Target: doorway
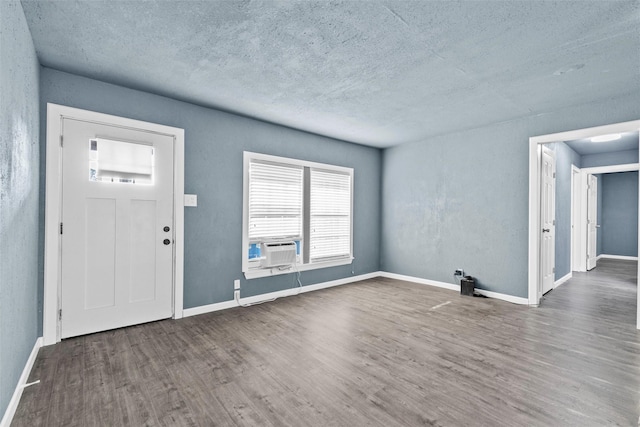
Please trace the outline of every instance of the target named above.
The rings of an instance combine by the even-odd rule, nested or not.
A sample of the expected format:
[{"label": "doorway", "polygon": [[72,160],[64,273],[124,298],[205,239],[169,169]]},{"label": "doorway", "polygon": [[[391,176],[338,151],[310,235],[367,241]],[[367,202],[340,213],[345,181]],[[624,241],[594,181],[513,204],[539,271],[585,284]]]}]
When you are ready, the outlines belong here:
[{"label": "doorway", "polygon": [[44,345],[52,344],[64,338],[170,317],[182,318],[183,224],[184,175],[184,131],[180,129],[52,104],[48,104],[45,227],[45,268],[43,330]]},{"label": "doorway", "polygon": [[[541,267],[543,266],[543,251],[542,202],[541,163],[543,148],[543,144],[556,142],[576,140],[617,133],[636,132],[640,129],[640,120],[635,121],[578,130],[530,138],[530,173],[529,204],[530,208],[529,215],[529,304],[535,306],[539,305],[543,290],[543,275]],[[638,294],[636,304],[637,309],[636,326],[640,330],[640,294]],[[628,165],[638,171],[638,164]],[[586,195],[582,204],[586,204]],[[584,238],[586,246],[586,232]]]}]

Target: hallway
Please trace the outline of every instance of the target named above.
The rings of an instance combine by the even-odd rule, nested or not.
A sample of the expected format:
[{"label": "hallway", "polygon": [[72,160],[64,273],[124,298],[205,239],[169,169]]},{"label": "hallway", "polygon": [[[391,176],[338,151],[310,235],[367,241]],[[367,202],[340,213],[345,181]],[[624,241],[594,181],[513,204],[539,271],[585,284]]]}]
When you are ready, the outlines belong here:
[{"label": "hallway", "polygon": [[620,260],[603,258],[599,260],[595,269],[589,272],[573,272],[572,279],[545,295],[541,304],[543,308],[563,310],[568,312],[577,320],[588,322],[593,318],[612,323],[612,327],[616,324],[621,327],[625,325],[632,327],[636,323],[637,285],[637,261]]}]

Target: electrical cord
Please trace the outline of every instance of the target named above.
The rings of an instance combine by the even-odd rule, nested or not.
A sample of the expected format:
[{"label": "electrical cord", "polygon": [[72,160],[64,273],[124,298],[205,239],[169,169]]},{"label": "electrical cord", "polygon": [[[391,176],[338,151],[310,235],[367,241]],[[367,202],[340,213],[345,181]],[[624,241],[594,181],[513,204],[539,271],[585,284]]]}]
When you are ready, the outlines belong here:
[{"label": "electrical cord", "polygon": [[[260,301],[253,303],[244,304],[240,302],[240,292],[234,292],[234,298],[238,306],[244,307],[248,307],[274,301],[281,297],[276,297],[271,299]],[[298,292],[294,295],[299,295],[302,291],[301,277],[301,273],[298,268],[297,255],[296,256],[293,266],[297,284],[298,284]],[[291,268],[291,266],[282,266],[277,268],[282,271],[286,267]]]},{"label": "electrical cord", "polygon": [[240,292],[236,292],[235,295],[235,300],[238,305],[242,307],[248,307],[261,304],[268,302],[272,302],[278,299],[278,297],[277,297],[270,299],[256,302],[252,303],[244,304],[240,302]]},{"label": "electrical cord", "polygon": [[296,256],[294,263],[294,270],[296,274],[297,275],[296,280],[298,284],[298,291],[296,295],[299,295],[302,291],[302,286],[300,278],[301,277],[301,273],[298,268],[297,255]]}]

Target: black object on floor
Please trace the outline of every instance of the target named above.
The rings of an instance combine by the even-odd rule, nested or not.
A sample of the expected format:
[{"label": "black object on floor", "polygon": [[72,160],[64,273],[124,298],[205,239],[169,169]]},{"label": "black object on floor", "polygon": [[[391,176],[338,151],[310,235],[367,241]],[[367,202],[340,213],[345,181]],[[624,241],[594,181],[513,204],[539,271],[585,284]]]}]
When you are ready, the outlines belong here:
[{"label": "black object on floor", "polygon": [[460,289],[461,295],[472,296],[474,295],[475,281],[473,277],[471,276],[466,276],[460,280]]}]

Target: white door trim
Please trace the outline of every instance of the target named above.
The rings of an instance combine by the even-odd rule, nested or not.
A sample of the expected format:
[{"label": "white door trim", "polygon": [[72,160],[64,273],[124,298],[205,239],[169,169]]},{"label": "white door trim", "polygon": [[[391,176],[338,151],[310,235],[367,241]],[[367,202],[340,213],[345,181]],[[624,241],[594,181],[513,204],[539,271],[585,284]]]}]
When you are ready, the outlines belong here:
[{"label": "white door trim", "polygon": [[[534,306],[539,305],[540,297],[540,235],[539,231],[541,227],[540,196],[540,166],[541,144],[587,138],[605,134],[640,131],[640,119],[627,122],[544,135],[529,138],[529,230],[528,297],[529,305]],[[637,311],[637,328],[640,329],[640,292],[638,292]],[[639,239],[639,251],[640,249],[640,237]],[[583,171],[588,170],[586,167]]]},{"label": "white door trim", "polygon": [[[600,219],[597,215],[597,202],[599,197],[600,197],[598,193],[600,184],[598,178],[595,174],[590,174],[588,173],[583,176],[583,183],[586,183],[584,190],[585,191],[586,207],[584,211],[586,214],[583,219],[584,223],[586,239],[584,248],[585,258],[585,271],[590,271],[596,267],[597,262],[597,246],[598,222]],[[591,228],[590,216],[592,213],[595,218],[595,224],[593,224],[593,231]],[[593,243],[594,247],[591,249],[596,252],[592,257],[590,252],[590,243],[592,242],[592,238],[594,239]],[[596,189],[594,198],[592,190],[592,183]],[[591,204],[595,202],[595,207]],[[596,212],[591,212],[593,208]]]},{"label": "white door trim", "polygon": [[58,318],[61,282],[60,277],[60,250],[61,246],[59,230],[61,219],[61,204],[62,156],[60,142],[62,119],[66,117],[153,132],[168,135],[174,137],[174,227],[175,231],[173,293],[173,318],[183,318],[183,280],[184,258],[184,129],[135,120],[49,103],[47,107],[46,161],[45,214],[44,275],[43,316],[43,345],[50,345],[60,341],[60,324]]},{"label": "white door trim", "polygon": [[571,228],[570,261],[571,268],[570,274],[574,271],[580,271],[580,263],[574,263],[574,257],[581,252],[580,251],[581,246],[580,242],[577,238],[581,229],[580,227],[581,209],[580,203],[581,201],[581,191],[574,191],[577,184],[580,189],[581,179],[580,169],[573,164],[571,166]]}]

